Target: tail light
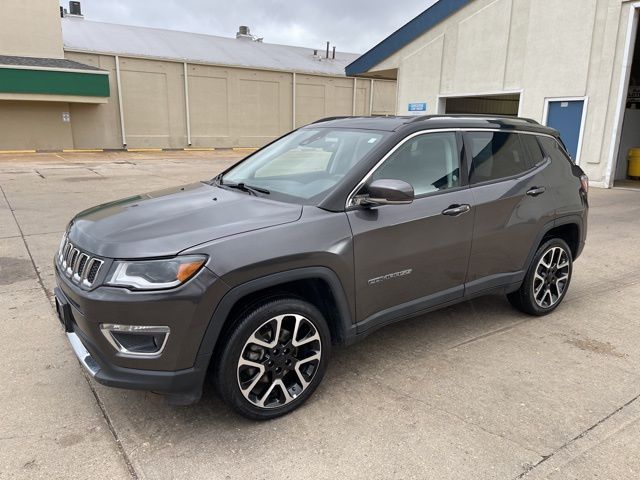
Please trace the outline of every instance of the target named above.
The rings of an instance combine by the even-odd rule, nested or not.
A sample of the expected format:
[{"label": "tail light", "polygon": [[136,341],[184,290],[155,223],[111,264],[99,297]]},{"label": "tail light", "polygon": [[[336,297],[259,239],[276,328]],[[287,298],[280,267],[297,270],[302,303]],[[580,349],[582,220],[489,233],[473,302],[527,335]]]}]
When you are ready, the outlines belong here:
[{"label": "tail light", "polygon": [[580,178],[581,185],[581,189],[586,193],[584,194],[588,193],[589,185],[589,181],[588,176],[583,174]]}]

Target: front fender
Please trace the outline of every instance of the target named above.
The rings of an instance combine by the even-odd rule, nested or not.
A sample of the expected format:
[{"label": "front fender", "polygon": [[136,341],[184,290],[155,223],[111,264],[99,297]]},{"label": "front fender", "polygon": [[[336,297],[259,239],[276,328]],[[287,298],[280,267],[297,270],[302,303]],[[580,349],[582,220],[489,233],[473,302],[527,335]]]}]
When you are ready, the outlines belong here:
[{"label": "front fender", "polygon": [[273,287],[295,281],[317,279],[325,281],[329,287],[335,299],[339,315],[338,329],[340,337],[347,343],[351,342],[355,335],[355,328],[344,288],[337,275],[333,270],[325,267],[306,267],[272,274],[255,279],[234,287],[224,295],[214,312],[205,333],[197,357],[206,356],[211,357],[219,340],[220,334],[234,306],[248,295]]}]

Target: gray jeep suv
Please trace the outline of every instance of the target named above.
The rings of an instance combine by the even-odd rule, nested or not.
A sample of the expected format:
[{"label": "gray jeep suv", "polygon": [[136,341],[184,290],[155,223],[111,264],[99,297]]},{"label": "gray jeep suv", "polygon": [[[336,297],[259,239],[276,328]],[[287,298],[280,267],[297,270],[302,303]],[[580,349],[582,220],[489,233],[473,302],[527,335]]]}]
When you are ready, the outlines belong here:
[{"label": "gray jeep suv", "polygon": [[298,407],[313,393],[325,373],[332,345],[349,344],[385,325],[485,294],[504,293],[516,308],[532,316],[553,312],[567,293],[574,261],[583,249],[587,225],[587,177],[569,158],[557,132],[527,119],[465,116],[428,116],[424,117],[336,118],[320,121],[290,133],[254,153],[211,180],[119,200],[84,211],[73,218],[55,256],[57,310],[76,355],[90,374],[101,384],[166,393],[173,404],[189,404],[200,399],[205,378],[211,378],[222,399],[242,415],[256,419],[274,418]]}]

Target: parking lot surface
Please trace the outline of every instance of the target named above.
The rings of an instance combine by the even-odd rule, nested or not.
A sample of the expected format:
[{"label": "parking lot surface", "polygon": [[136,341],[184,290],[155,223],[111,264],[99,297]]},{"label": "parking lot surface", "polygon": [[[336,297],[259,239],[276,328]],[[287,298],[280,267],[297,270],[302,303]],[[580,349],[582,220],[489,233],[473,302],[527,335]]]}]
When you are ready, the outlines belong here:
[{"label": "parking lot surface", "polygon": [[640,205],[640,190],[592,190],[588,245],[577,263],[565,302],[550,317],[532,318],[513,310],[502,296],[482,298],[384,328],[352,347],[335,349],[327,375],[316,393],[303,407],[282,419],[258,424],[233,415],[209,390],[198,405],[172,408],[157,394],[105,388],[86,377],[66,340],[52,307],[53,275],[52,259],[68,220],[79,211],[99,203],[138,193],[209,178],[241,157],[241,153],[219,152],[133,153],[0,155],[0,426],[0,479],[26,478],[391,479],[535,479],[638,478],[640,474]]}]

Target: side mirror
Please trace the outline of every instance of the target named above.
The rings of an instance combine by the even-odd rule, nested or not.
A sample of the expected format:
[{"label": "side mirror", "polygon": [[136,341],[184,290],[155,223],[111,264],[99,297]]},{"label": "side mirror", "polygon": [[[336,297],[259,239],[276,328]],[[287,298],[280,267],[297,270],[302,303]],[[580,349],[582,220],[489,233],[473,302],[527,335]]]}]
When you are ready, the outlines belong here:
[{"label": "side mirror", "polygon": [[401,180],[391,179],[378,179],[370,183],[367,187],[368,195],[359,196],[355,198],[356,204],[361,206],[378,205],[394,205],[411,204],[414,199],[414,189],[410,184]]}]

